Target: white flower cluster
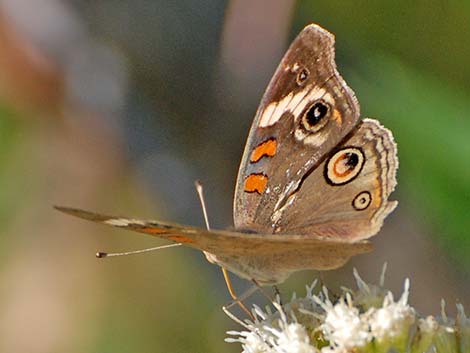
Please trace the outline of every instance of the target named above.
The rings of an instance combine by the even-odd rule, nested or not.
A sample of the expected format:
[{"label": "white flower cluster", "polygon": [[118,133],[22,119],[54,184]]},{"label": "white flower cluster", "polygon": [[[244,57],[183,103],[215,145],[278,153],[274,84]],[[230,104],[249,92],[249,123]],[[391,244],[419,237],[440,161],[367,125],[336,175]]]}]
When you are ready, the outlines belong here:
[{"label": "white flower cluster", "polygon": [[228,334],[239,337],[237,338],[227,338],[226,342],[241,342],[242,344],[244,353],[285,353],[289,352],[304,353],[317,353],[316,348],[311,345],[309,335],[306,327],[296,322],[288,323],[282,315],[282,319],[278,320],[277,327],[259,323],[255,324],[243,324],[249,331],[229,331]]},{"label": "white flower cluster", "polygon": [[254,320],[241,321],[226,311],[228,315],[244,327],[245,331],[229,331],[230,338],[226,338],[226,342],[238,342],[242,344],[243,353],[352,353],[371,352],[424,353],[428,352],[451,353],[470,352],[470,319],[466,317],[462,306],[458,305],[458,315],[456,320],[449,320],[443,310],[443,319],[437,319],[433,317],[419,318],[415,311],[408,303],[409,281],[405,281],[404,290],[399,300],[395,301],[391,292],[387,291],[383,288],[383,274],[379,286],[367,284],[355,273],[358,290],[354,292],[343,288],[343,294],[337,301],[332,302],[325,287],[317,294],[312,293],[316,283],[307,288],[307,295],[303,298],[298,298],[294,295],[292,301],[282,306],[278,302],[273,303],[276,309],[275,314],[268,308],[264,311],[255,305],[252,311]]},{"label": "white flower cluster", "polygon": [[334,305],[327,299],[323,303],[318,297],[314,297],[324,309],[326,314],[323,323],[320,327],[324,335],[325,339],[329,341],[333,345],[341,349],[349,349],[364,346],[370,339],[369,320],[359,313],[359,309],[353,306],[349,292],[344,298]]}]

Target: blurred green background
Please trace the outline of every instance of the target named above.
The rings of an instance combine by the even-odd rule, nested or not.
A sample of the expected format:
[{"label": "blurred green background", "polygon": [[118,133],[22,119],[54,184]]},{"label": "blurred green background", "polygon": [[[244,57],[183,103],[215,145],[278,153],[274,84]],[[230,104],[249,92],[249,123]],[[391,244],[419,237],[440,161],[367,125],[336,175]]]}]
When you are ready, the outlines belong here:
[{"label": "blurred green background", "polygon": [[[203,180],[211,225],[219,228],[232,226],[231,203],[235,179],[247,133],[262,93],[290,41],[307,23],[316,22],[335,34],[338,68],[359,98],[363,115],[377,118],[394,133],[398,145],[400,162],[398,188],[392,198],[400,201],[398,209],[388,218],[381,233],[374,239],[375,252],[353,259],[345,268],[324,274],[324,280],[329,287],[353,286],[352,267],[356,267],[367,281],[377,281],[383,262],[388,261],[387,285],[398,295],[405,277],[411,278],[411,303],[423,314],[439,314],[440,298],[446,298],[449,314],[455,313],[453,303],[460,302],[470,308],[470,39],[470,4],[463,1],[393,2],[198,0],[172,2],[159,0],[106,1],[4,0],[0,2],[0,217],[3,227],[0,243],[0,352],[241,352],[241,347],[223,342],[226,330],[240,328],[223,314],[220,307],[229,301],[221,273],[199,253],[182,247],[152,254],[104,260],[94,259],[95,250],[121,251],[156,246],[163,241],[76,220],[53,211],[52,204],[70,205],[110,213],[204,225],[192,181]],[[318,273],[298,273],[280,287],[286,298],[295,289],[300,295]],[[240,292],[249,284],[235,279],[235,285]],[[264,306],[266,299],[252,298]]]}]

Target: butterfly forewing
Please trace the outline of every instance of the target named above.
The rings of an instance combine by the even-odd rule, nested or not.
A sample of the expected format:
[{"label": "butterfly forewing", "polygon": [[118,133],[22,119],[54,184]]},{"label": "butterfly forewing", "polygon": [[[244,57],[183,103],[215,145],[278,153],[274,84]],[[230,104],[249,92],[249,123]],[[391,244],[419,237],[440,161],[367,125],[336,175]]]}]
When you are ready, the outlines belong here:
[{"label": "butterfly forewing", "polygon": [[217,230],[211,231],[196,227],[183,225],[165,223],[158,221],[109,216],[78,209],[63,207],[55,207],[60,211],[80,218],[107,225],[136,232],[147,234],[182,244],[205,252],[208,260],[226,268],[243,278],[250,279],[255,279],[260,283],[264,284],[281,282],[293,272],[308,269],[324,270],[340,267],[352,256],[371,251],[371,243],[363,242],[350,244],[299,236],[263,234],[248,234],[237,232]]},{"label": "butterfly forewing", "polygon": [[334,38],[332,34],[316,25],[309,25],[301,32],[289,48],[276,71],[264,95],[250,131],[239,171],[234,200],[234,227],[264,233],[275,232],[276,212],[289,202],[289,197],[299,186],[303,178],[315,168],[325,157],[356,125],[359,115],[359,106],[353,92],[337,72],[334,60]]}]

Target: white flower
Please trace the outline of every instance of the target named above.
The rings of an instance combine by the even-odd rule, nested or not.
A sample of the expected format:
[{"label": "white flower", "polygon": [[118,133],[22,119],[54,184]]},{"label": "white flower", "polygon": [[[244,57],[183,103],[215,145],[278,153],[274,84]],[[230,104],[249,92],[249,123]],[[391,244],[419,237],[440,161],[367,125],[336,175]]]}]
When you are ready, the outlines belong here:
[{"label": "white flower", "polygon": [[321,327],[326,339],[332,344],[338,347],[347,349],[355,347],[361,347],[367,344],[370,339],[369,328],[368,322],[359,314],[359,310],[352,306],[352,301],[350,295],[346,294],[346,300],[341,300],[336,304],[334,306],[328,301],[322,306],[327,314]]},{"label": "white flower", "polygon": [[409,327],[415,322],[415,312],[407,303],[409,292],[409,280],[405,280],[405,288],[401,298],[395,303],[391,292],[388,292],[384,299],[382,307],[377,309],[374,308],[370,309],[369,316],[370,327],[372,336],[380,342],[388,339],[392,339],[407,334]]},{"label": "white flower", "polygon": [[313,291],[314,286],[308,287],[305,298],[298,298],[294,295],[291,301],[282,306],[277,302],[272,303],[277,311],[273,312],[267,307],[265,311],[255,305],[252,310],[254,321],[241,321],[226,310],[227,315],[244,327],[245,331],[232,331],[227,333],[235,337],[226,338],[226,342],[240,342],[244,353],[382,353],[391,351],[399,353],[410,353],[437,352],[441,353],[470,352],[470,319],[466,315],[461,305],[457,305],[458,314],[456,320],[448,319],[443,306],[442,311],[442,319],[437,319],[431,316],[420,318],[408,303],[409,289],[409,280],[406,280],[403,293],[399,300],[395,302],[393,295],[383,287],[383,273],[379,286],[365,283],[355,271],[358,290],[343,289],[342,295],[337,302],[331,303],[326,288],[315,295]]},{"label": "white flower", "polygon": [[307,332],[305,327],[297,323],[293,323],[289,324],[281,324],[281,330],[273,331],[273,333],[277,338],[273,344],[274,352],[285,353],[317,353],[318,351],[315,347],[310,344],[310,340]]},{"label": "white flower", "polygon": [[242,344],[243,349],[242,353],[265,353],[269,352],[269,348],[270,348],[263,340],[259,335],[254,332],[249,332],[244,341]]},{"label": "white flower", "polygon": [[[274,303],[279,312],[273,315],[267,309],[265,313],[258,305],[254,307],[253,313],[255,317],[255,322],[242,322],[235,318],[234,319],[245,327],[250,331],[229,331],[228,334],[234,336],[239,336],[236,338],[227,338],[226,342],[238,342],[242,343],[243,353],[319,353],[318,349],[311,345],[309,336],[305,327],[295,321],[289,323],[283,309],[278,303]],[[229,312],[229,317],[233,317]],[[263,322],[259,322],[261,318]]]},{"label": "white flower", "polygon": [[279,328],[275,328],[271,326],[263,325],[256,327],[252,326],[250,331],[229,331],[228,334],[238,336],[237,338],[227,338],[226,342],[238,342],[242,343],[243,353],[318,353],[318,350],[310,344],[310,340],[306,328],[297,323],[287,323],[281,320],[279,322]]},{"label": "white flower", "polygon": [[428,317],[420,319],[418,325],[419,330],[423,333],[427,334],[431,334],[436,332],[439,326],[436,320],[433,316],[428,316]]},{"label": "white flower", "polygon": [[419,319],[417,327],[417,333],[412,343],[412,352],[428,352],[432,346],[433,340],[439,328],[439,325],[436,320],[433,316],[427,316],[429,317]]},{"label": "white flower", "polygon": [[[362,307],[366,310],[372,307],[377,307],[377,308],[381,306],[386,295],[387,291],[384,287],[385,275],[387,267],[387,264],[385,263],[382,269],[380,278],[379,285],[369,284],[364,281],[360,276],[356,269],[353,270],[353,274],[358,288],[354,295],[354,300],[355,304]],[[345,291],[349,291],[348,289],[344,289]]]}]

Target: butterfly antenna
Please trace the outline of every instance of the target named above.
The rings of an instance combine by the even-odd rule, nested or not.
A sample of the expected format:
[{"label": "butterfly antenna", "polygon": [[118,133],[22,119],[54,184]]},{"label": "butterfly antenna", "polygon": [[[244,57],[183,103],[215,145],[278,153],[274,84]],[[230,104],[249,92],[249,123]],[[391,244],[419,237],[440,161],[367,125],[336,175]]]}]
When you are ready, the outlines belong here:
[{"label": "butterfly antenna", "polygon": [[173,244],[169,244],[156,247],[148,248],[139,250],[124,252],[117,253],[99,252],[96,253],[96,257],[99,258],[111,257],[120,256],[124,256],[138,254],[154,251],[163,249],[167,248],[176,247],[182,245],[181,243],[175,243]]},{"label": "butterfly antenna", "polygon": [[[228,272],[225,268],[221,267],[223,274],[229,293],[233,300],[232,304],[238,304],[242,310],[246,312],[253,320],[254,318],[252,314],[244,304],[240,298],[236,294],[229,276]],[[210,227],[203,191],[203,185],[199,180],[195,180],[195,187],[200,201],[203,214],[207,230],[209,231],[211,229]],[[227,306],[229,307],[226,307],[227,309],[231,306]]]},{"label": "butterfly antenna", "polygon": [[198,180],[196,180],[195,183],[196,190],[200,201],[203,214],[207,230],[210,230],[210,228],[207,211],[205,203],[205,201],[203,193],[203,188],[202,183]]}]

